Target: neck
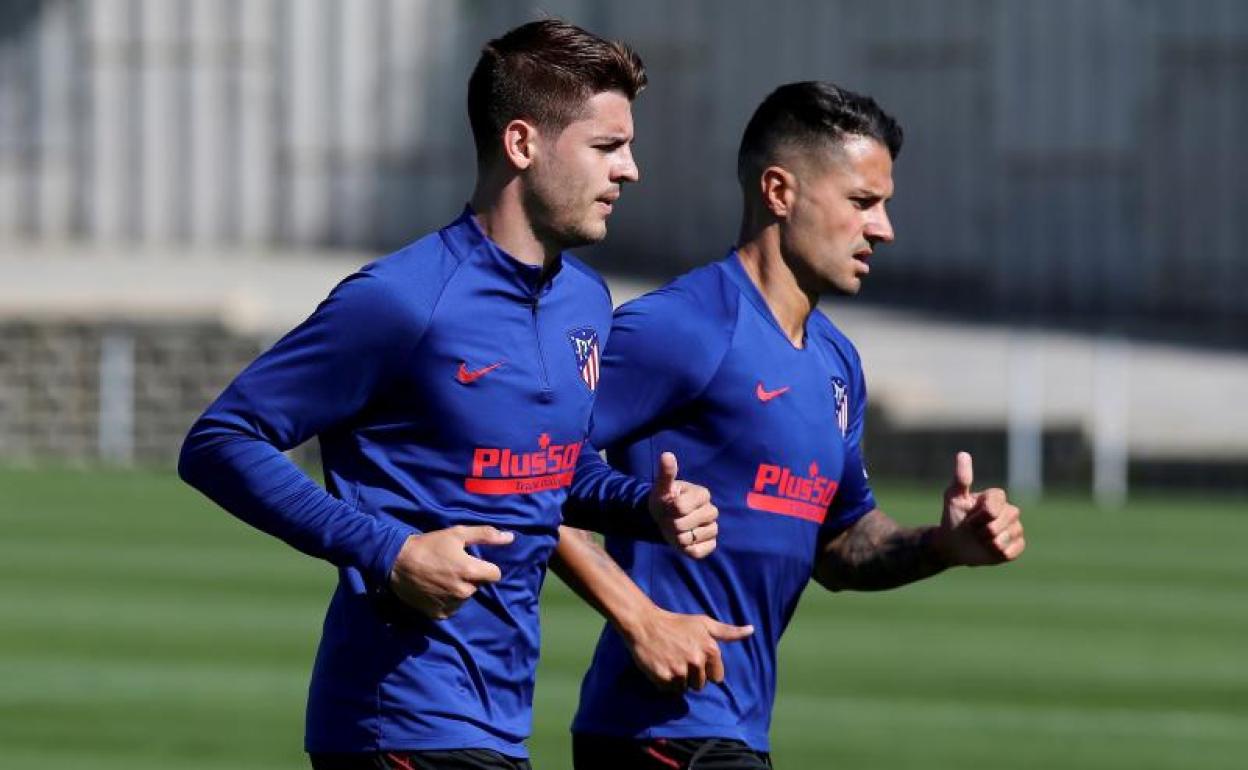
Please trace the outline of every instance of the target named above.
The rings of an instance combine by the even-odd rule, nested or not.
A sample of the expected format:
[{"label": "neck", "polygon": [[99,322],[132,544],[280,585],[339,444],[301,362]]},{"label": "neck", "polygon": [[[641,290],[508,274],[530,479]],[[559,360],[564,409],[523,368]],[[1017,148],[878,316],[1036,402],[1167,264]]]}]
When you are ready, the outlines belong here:
[{"label": "neck", "polygon": [[513,175],[507,180],[492,180],[482,173],[470,202],[478,224],[487,237],[515,259],[523,263],[550,269],[561,253],[560,246],[542,238],[533,226],[532,221],[524,207],[518,177]]},{"label": "neck", "polygon": [[748,237],[744,234],[737,248],[743,268],[762,296],[780,327],[795,347],[803,347],[806,322],[818,302],[818,293],[805,289],[785,258],[782,248],[778,225],[773,223],[758,230]]}]

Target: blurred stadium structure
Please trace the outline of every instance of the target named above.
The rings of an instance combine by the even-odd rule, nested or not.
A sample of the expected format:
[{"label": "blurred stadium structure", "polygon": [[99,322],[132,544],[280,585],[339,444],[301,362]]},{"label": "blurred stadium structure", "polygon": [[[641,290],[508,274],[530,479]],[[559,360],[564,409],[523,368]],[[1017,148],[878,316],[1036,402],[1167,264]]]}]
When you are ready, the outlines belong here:
[{"label": "blurred stadium structure", "polygon": [[[734,172],[738,136],[752,107],[780,81],[826,78],[875,95],[908,129],[892,212],[900,240],[882,253],[864,296],[829,311],[860,344],[877,408],[869,450],[878,473],[944,478],[953,449],[972,448],[982,475],[1037,492],[1044,482],[1092,482],[1104,502],[1121,501],[1128,482],[1248,486],[1248,259],[1248,147],[1238,135],[1248,120],[1248,5],[1232,0],[1052,0],[882,0],[874,3],[551,0],[539,8],[632,43],[649,64],[652,85],[635,108],[642,185],[628,192],[593,262],[613,277],[618,300],[663,277],[719,256],[732,240],[740,203]],[[308,312],[337,277],[453,216],[470,191],[474,155],[463,106],[464,84],[482,41],[538,14],[536,3],[420,0],[8,0],[0,10],[0,462],[51,460],[167,463],[194,415],[257,350]]]}]

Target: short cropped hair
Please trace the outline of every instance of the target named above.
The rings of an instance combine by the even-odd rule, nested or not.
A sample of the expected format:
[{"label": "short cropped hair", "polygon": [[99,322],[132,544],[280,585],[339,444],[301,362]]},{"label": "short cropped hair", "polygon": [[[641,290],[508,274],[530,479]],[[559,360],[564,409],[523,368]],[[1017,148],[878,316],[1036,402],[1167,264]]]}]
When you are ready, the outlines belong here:
[{"label": "short cropped hair", "polygon": [[514,119],[532,120],[539,129],[560,131],[579,116],[588,98],[605,91],[619,91],[631,101],[645,88],[647,78],[643,62],[635,52],[622,42],[605,40],[569,23],[555,19],[544,19],[519,26],[485,45],[469,81],[468,92],[468,113],[480,164],[495,159],[500,151],[499,137],[503,128]]},{"label": "short cropped hair", "polygon": [[754,113],[746,127],[738,153],[738,178],[744,188],[751,186],[766,167],[777,162],[780,151],[793,148],[801,150],[815,149],[831,141],[839,143],[854,135],[869,137],[878,141],[887,148],[893,160],[899,154],[903,141],[901,126],[871,98],[826,82],[805,81],[782,85],[767,96]]}]

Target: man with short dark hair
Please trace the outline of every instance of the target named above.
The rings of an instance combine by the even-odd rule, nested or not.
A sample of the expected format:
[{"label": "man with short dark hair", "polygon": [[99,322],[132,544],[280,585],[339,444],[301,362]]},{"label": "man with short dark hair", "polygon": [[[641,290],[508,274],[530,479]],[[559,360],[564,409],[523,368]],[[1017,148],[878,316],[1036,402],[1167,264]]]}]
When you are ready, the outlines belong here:
[{"label": "man with short dark hair", "polygon": [[[674,558],[652,543],[607,537],[610,560],[577,530],[564,529],[553,568],[608,619],[582,688],[580,707],[572,727],[577,770],[744,770],[770,767],[769,727],[775,692],[777,644],[811,576],[829,590],[880,590],[904,585],[957,565],[995,564],[1017,558],[1025,548],[1019,513],[1000,489],[972,492],[971,456],[959,452],[937,527],[902,528],[877,507],[865,473],[861,444],[867,395],[858,352],[816,305],[824,294],[855,295],[863,284],[875,246],[894,240],[885,205],[893,193],[892,164],[902,145],[902,129],[873,100],[826,83],[804,82],[781,86],[760,105],[744,132],[737,169],[745,200],[740,238],[726,259],[694,271],[617,310],[603,360],[603,383],[594,408],[590,440],[607,449],[612,468],[593,455],[582,455],[567,508],[581,522],[602,514],[644,522],[651,470],[660,452],[675,452],[687,477],[709,488],[722,514],[717,551],[695,565]],[[715,532],[713,527],[693,527],[680,536],[687,545]]]},{"label": "man with short dark hair", "polygon": [[[538,650],[538,596],[561,519],[560,510],[584,441],[612,307],[606,286],[594,272],[562,251],[602,239],[621,186],[639,178],[631,153],[631,103],[647,82],[642,62],[630,49],[558,20],[523,25],[486,45],[469,84],[468,108],[479,155],[477,181],[470,205],[453,223],[346,278],[309,318],[244,370],[190,430],[179,463],[181,476],[239,518],[340,569],[310,687],[305,744],[315,768],[528,768],[526,747]],[[673,480],[682,493],[655,504],[665,532],[713,522],[715,511],[705,491]],[[281,453],[315,435],[320,439],[327,490],[318,486]]]}]

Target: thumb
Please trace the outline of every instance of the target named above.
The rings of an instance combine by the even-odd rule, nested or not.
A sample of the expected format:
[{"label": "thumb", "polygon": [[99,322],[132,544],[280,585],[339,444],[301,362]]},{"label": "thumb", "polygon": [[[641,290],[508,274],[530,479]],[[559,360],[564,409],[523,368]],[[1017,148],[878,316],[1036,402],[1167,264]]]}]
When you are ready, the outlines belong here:
[{"label": "thumb", "polygon": [[491,526],[483,525],[481,526],[464,526],[458,527],[460,537],[465,545],[481,544],[486,545],[508,545],[514,540],[514,532],[499,530]]},{"label": "thumb", "polygon": [[675,455],[671,452],[663,452],[659,458],[654,489],[656,494],[661,498],[666,498],[671,495],[678,472],[678,464]]},{"label": "thumb", "polygon": [[737,641],[751,636],[754,632],[754,628],[752,625],[742,626],[738,626],[727,624],[708,618],[706,622],[708,632],[714,639],[722,641]]},{"label": "thumb", "polygon": [[966,452],[958,452],[955,459],[955,468],[953,478],[949,488],[952,497],[970,495],[973,482],[973,469],[972,456]]}]

